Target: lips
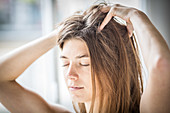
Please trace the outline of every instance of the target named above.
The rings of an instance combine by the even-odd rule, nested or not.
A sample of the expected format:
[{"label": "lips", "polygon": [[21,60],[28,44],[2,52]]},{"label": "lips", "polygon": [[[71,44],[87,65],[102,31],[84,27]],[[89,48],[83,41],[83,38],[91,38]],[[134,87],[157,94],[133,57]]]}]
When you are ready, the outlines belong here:
[{"label": "lips", "polygon": [[84,87],[71,86],[70,85],[69,90],[74,91],[84,89]]}]

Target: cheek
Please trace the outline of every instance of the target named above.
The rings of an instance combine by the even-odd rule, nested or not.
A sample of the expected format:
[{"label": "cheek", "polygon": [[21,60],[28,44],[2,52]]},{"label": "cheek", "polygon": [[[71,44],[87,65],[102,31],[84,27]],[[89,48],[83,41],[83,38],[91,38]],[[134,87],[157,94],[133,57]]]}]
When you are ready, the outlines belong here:
[{"label": "cheek", "polygon": [[68,71],[63,71],[63,76],[66,82],[67,78],[68,80],[67,72]]},{"label": "cheek", "polygon": [[91,72],[91,67],[90,66],[86,67],[82,67],[84,66],[80,67],[81,74],[82,73],[83,73],[90,76]]},{"label": "cheek", "polygon": [[65,69],[62,69],[62,75],[64,78],[66,85],[67,83],[67,79],[68,81],[67,74],[67,69],[63,68]]},{"label": "cheek", "polygon": [[92,85],[91,78],[91,69],[89,68],[85,68],[87,69],[83,69],[82,72],[82,76],[80,77],[89,88],[91,89],[91,83]]},{"label": "cheek", "polygon": [[63,75],[65,78],[68,71],[68,68],[67,67],[63,67],[62,70]]}]

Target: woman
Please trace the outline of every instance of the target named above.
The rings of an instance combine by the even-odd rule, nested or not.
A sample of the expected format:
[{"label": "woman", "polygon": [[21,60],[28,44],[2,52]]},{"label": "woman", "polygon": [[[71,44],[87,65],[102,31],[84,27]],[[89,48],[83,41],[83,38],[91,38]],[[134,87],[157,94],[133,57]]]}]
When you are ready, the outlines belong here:
[{"label": "woman", "polygon": [[[66,19],[61,25],[62,27],[58,35],[60,48],[62,49],[62,53],[61,57],[63,62],[65,79],[71,95],[73,100],[74,104],[78,103],[79,107],[78,109],[82,112],[90,111],[106,113],[113,112],[113,113],[120,112],[139,112],[140,93],[142,92],[142,84],[140,89],[140,82],[142,83],[140,65],[138,61],[137,53],[134,49],[133,44],[134,44],[133,39],[129,38],[126,26],[118,24],[113,18],[110,22],[104,29],[100,31],[98,30],[99,26],[106,15],[106,13],[102,13],[100,9],[104,5],[95,5],[90,8],[82,14],[77,14]],[[76,59],[77,55],[81,59]],[[137,80],[139,76],[140,80]],[[70,90],[71,88],[75,90]]]},{"label": "woman", "polygon": [[[76,14],[67,19],[60,24],[59,30],[55,30],[48,35],[34,41],[2,57],[0,61],[0,101],[9,111],[19,113],[27,112],[30,113],[35,113],[70,112],[61,106],[53,106],[46,102],[39,96],[33,92],[29,91],[18,84],[15,80],[20,74],[26,70],[26,68],[42,55],[55,46],[57,42],[62,50],[61,60],[63,61],[64,76],[76,111],[82,113],[87,112],[125,113],[139,112],[146,113],[168,113],[170,110],[169,106],[170,102],[168,98],[170,94],[170,84],[168,80],[170,79],[170,70],[167,68],[170,67],[170,54],[168,46],[160,34],[152,24],[144,13],[136,9],[119,5],[109,6],[106,4],[100,4],[91,7],[82,14]],[[134,29],[135,33],[136,33],[149,74],[148,83],[146,88],[142,95],[143,89],[141,75],[140,63],[138,57],[136,46],[134,42],[134,38],[132,35]],[[127,27],[118,23],[114,17],[115,15],[123,19],[127,22]],[[22,64],[18,64],[17,62],[23,62]]]}]

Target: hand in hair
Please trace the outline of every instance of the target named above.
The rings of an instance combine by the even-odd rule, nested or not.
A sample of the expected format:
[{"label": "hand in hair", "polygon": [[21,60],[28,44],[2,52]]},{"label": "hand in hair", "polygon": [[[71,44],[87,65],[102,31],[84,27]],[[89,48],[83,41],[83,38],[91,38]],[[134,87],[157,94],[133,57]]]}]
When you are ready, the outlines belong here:
[{"label": "hand in hair", "polygon": [[170,81],[169,83],[170,77],[170,69],[169,71],[170,63],[170,52],[168,46],[159,32],[151,22],[147,16],[143,12],[138,10],[134,8],[127,7],[120,5],[115,5],[111,6],[106,6],[102,8],[101,7],[101,11],[105,13],[109,12],[108,13],[104,20],[99,28],[101,31],[106,26],[113,16],[116,16],[121,18],[127,22],[127,26],[130,36],[132,33],[134,29],[135,34],[136,33],[139,44],[142,51],[143,58],[148,71],[149,76],[147,86],[142,96],[140,104],[140,112],[143,113],[169,113],[170,109],[169,104],[170,106],[170,100],[168,99],[170,94]]},{"label": "hand in hair", "polygon": [[101,25],[99,29],[102,30],[105,26],[110,21],[113,16],[117,16],[121,18],[126,21],[127,25],[128,33],[129,31],[129,36],[132,36],[133,30],[134,30],[132,24],[130,20],[130,17],[132,13],[130,13],[134,11],[137,9],[127,7],[117,4],[116,4],[112,6],[105,6],[100,10],[105,13],[108,12],[108,13]]}]

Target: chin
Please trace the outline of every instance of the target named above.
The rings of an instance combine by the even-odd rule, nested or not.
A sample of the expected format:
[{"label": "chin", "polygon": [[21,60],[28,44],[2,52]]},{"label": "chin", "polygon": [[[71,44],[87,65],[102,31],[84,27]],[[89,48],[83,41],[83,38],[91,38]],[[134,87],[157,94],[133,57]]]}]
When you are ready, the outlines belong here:
[{"label": "chin", "polygon": [[84,103],[89,101],[91,100],[84,97],[83,96],[79,97],[72,96],[72,100],[73,102]]}]

